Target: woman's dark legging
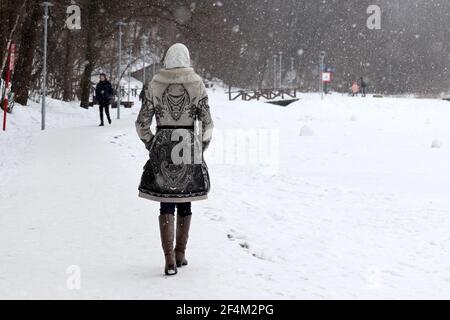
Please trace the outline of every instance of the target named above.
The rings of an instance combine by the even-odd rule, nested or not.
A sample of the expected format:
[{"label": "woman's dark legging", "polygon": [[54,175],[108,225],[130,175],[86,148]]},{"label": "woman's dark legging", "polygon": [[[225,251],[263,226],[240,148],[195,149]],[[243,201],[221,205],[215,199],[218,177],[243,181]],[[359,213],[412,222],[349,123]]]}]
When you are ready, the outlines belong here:
[{"label": "woman's dark legging", "polygon": [[100,119],[100,120],[103,125],[104,121],[104,117],[103,114],[105,111],[105,113],[107,117],[108,122],[111,123],[111,121],[109,109],[109,104],[107,103],[100,103],[99,107]]},{"label": "woman's dark legging", "polygon": [[184,217],[188,216],[192,214],[191,209],[191,202],[181,203],[169,203],[161,202],[160,207],[160,214],[170,214],[174,215],[175,213],[175,206],[177,210],[177,214],[183,217]]}]

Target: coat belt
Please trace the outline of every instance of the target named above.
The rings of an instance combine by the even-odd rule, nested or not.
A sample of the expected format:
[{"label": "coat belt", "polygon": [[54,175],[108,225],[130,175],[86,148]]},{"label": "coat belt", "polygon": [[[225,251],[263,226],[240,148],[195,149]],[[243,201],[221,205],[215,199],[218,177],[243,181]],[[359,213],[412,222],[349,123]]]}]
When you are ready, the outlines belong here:
[{"label": "coat belt", "polygon": [[194,127],[193,125],[189,126],[175,125],[160,125],[156,127],[157,130],[164,129],[174,129],[172,130],[179,129],[194,129]]}]

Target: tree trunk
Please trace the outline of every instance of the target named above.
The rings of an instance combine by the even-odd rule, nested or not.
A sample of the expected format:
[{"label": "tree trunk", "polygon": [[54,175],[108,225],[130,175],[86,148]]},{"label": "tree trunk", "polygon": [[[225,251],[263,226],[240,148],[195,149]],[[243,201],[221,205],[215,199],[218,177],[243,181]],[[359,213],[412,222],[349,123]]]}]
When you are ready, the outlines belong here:
[{"label": "tree trunk", "polygon": [[40,7],[33,2],[28,5],[28,13],[22,28],[19,50],[19,57],[16,68],[14,85],[15,101],[22,105],[27,105],[32,78],[33,66],[33,62],[38,36],[38,22],[41,16]]},{"label": "tree trunk", "polygon": [[73,70],[71,56],[72,47],[71,43],[70,32],[67,28],[65,31],[66,40],[65,47],[65,55],[63,69],[63,90],[62,97],[63,101],[71,101],[73,94],[72,82]]},{"label": "tree trunk", "polygon": [[86,50],[84,71],[81,77],[81,87],[80,106],[86,109],[89,105],[89,99],[91,91],[91,78],[94,67],[94,57],[95,53],[94,38],[94,34],[96,34],[96,30],[95,25],[96,23],[95,18],[97,7],[97,1],[91,0],[89,4],[87,27]]},{"label": "tree trunk", "polygon": [[6,70],[6,65],[7,61],[9,44],[12,42],[15,35],[15,32],[18,26],[21,19],[22,13],[25,9],[28,2],[27,0],[24,0],[20,8],[16,7],[12,7],[15,9],[11,9],[11,17],[15,17],[9,22],[8,22],[11,18],[6,16],[7,20],[5,21],[1,21],[2,25],[2,29],[0,29],[0,34],[4,35],[3,27],[5,23],[9,25],[5,29],[10,33],[6,36],[2,36],[0,40],[6,43],[6,48],[0,48],[2,52],[4,51],[1,63],[0,70],[1,78]]}]

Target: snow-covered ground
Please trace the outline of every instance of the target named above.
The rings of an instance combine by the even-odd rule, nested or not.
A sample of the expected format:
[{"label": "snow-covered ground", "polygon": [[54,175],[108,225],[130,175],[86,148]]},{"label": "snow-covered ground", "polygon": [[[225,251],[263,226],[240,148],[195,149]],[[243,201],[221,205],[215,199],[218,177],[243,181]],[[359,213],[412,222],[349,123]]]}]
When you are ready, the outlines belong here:
[{"label": "snow-covered ground", "polygon": [[[209,200],[193,204],[194,215],[188,250],[189,266],[181,269],[176,277],[167,278],[162,275],[163,259],[157,222],[158,204],[137,198],[137,187],[147,155],[134,130],[134,123],[139,107],[123,111],[121,120],[102,128],[97,127],[97,109],[86,110],[51,99],[48,111],[48,131],[40,132],[39,106],[16,107],[14,114],[9,116],[8,132],[0,132],[0,298],[94,298],[207,299],[374,298],[450,298],[450,170],[450,101],[389,98],[354,98],[334,94],[323,101],[315,94],[303,94],[300,101],[285,108],[258,102],[228,102],[222,90],[210,91],[210,102],[216,126],[215,137],[206,157],[210,168],[212,189]],[[74,270],[81,272],[81,288],[72,290],[66,285]],[[248,156],[241,157],[244,149],[250,150]]]}]

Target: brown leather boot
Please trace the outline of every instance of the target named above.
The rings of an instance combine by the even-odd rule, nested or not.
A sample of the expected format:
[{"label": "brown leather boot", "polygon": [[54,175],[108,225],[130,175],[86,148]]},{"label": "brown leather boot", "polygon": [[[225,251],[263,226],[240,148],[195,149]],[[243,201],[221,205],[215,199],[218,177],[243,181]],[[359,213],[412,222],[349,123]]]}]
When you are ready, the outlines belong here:
[{"label": "brown leather boot", "polygon": [[177,214],[177,221],[176,242],[175,253],[176,259],[176,263],[177,267],[180,267],[188,265],[188,262],[185,257],[185,252],[188,239],[191,220],[192,214],[184,217]]},{"label": "brown leather boot", "polygon": [[165,275],[173,275],[177,274],[177,270],[173,245],[174,243],[174,225],[175,217],[171,214],[161,214],[159,217],[160,230],[161,236],[162,247],[165,255]]}]

